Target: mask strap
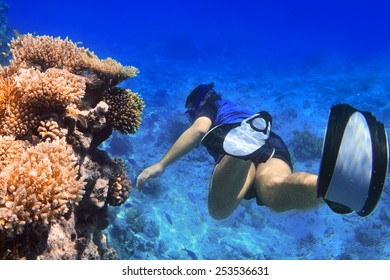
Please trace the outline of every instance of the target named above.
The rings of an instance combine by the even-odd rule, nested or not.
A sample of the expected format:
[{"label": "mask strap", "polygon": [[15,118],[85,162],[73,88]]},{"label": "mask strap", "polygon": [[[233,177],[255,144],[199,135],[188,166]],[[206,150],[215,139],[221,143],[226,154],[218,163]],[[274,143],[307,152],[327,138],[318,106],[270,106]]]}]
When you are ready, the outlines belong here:
[{"label": "mask strap", "polygon": [[200,107],[201,100],[202,101],[206,94],[207,93],[206,90],[205,90],[208,85],[206,84],[204,84],[200,89],[198,94],[197,97],[194,108],[196,112],[196,110]]}]

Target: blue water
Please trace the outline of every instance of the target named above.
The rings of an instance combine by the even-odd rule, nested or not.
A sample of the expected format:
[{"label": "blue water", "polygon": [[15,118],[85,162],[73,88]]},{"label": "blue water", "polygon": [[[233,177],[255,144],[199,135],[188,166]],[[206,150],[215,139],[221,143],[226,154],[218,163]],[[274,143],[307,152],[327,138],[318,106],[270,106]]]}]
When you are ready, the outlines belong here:
[{"label": "blue water", "polygon": [[[139,93],[146,103],[141,129],[134,135],[125,136],[114,133],[102,148],[126,160],[133,183],[142,169],[158,161],[187,125],[183,105],[187,94],[198,84],[214,81],[216,89],[222,96],[254,110],[268,110],[273,116],[275,129],[289,145],[293,145],[293,131],[306,129],[318,137],[323,137],[330,105],[345,102],[360,109],[372,111],[388,127],[390,123],[390,35],[390,4],[386,1],[297,1],[279,0],[271,1],[251,0],[231,1],[193,0],[189,1],[157,0],[129,1],[41,1],[9,0],[8,24],[22,33],[68,37],[75,42],[79,41],[102,58],[110,56],[125,65],[133,65],[140,69],[139,77],[124,82],[123,86]],[[291,211],[278,215],[263,207],[257,207],[254,201],[244,201],[232,216],[223,221],[215,221],[207,214],[207,195],[209,178],[213,165],[212,158],[200,147],[168,168],[162,176],[151,180],[143,192],[133,191],[127,203],[120,207],[110,208],[111,225],[106,230],[109,242],[117,251],[121,259],[206,259],[390,259],[390,195],[388,186],[375,213],[363,219],[355,214],[342,216],[335,214],[325,206],[311,211]],[[319,168],[319,154],[308,160],[295,160],[295,170],[317,173]],[[111,144],[119,142],[123,148],[119,150]]]}]

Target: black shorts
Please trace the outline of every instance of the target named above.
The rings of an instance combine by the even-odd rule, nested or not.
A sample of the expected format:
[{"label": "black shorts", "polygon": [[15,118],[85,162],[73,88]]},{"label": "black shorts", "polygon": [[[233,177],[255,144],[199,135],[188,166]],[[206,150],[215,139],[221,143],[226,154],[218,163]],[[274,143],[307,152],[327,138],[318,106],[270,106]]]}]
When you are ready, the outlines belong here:
[{"label": "black shorts", "polygon": [[[286,145],[282,138],[276,134],[271,132],[270,138],[269,139],[270,141],[273,145],[275,149],[275,154],[274,152],[273,158],[275,158],[279,159],[283,161],[290,167],[291,171],[293,170],[293,167],[290,154]],[[263,206],[264,205],[260,200],[257,195],[254,185],[253,183],[252,185],[246,194],[244,198],[246,200],[250,200],[254,198],[256,198],[256,202],[259,206]]]},{"label": "black shorts", "polygon": [[[290,154],[286,145],[282,138],[276,134],[272,132],[271,132],[269,140],[272,144],[274,146],[275,150],[273,157],[279,159],[283,161],[293,170],[293,167]],[[257,194],[253,183],[252,185],[244,197],[245,200],[250,200],[254,198],[256,198],[256,202],[259,206],[263,205],[259,198],[258,199]],[[214,158],[216,159],[216,163],[219,163],[224,156],[225,155],[218,155]]]}]

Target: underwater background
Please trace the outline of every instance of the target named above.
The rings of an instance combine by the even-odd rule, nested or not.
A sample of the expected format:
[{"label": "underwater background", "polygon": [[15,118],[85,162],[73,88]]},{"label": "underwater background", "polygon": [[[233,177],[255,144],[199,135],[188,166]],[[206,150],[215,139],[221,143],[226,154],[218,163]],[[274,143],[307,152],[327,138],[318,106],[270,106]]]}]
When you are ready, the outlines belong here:
[{"label": "underwater background", "polygon": [[[296,1],[280,0],[270,1],[252,0],[230,1],[214,0],[164,1],[151,0],[137,1],[8,1],[8,10],[5,14],[10,28],[22,33],[66,37],[92,50],[100,57],[111,57],[126,65],[132,65],[140,69],[140,74],[122,85],[140,94],[146,105],[141,126],[137,134],[124,136],[115,131],[102,148],[112,155],[121,157],[128,165],[129,177],[133,182],[141,171],[161,158],[188,124],[184,114],[184,104],[187,94],[200,83],[214,82],[216,91],[226,98],[254,110],[268,110],[273,117],[273,129],[285,139],[293,156],[295,170],[318,173],[322,141],[330,107],[334,104],[347,103],[359,109],[371,111],[388,127],[390,122],[390,35],[390,4],[386,1]],[[153,179],[141,193],[134,189],[126,203],[120,207],[110,208],[110,226],[105,230],[109,244],[115,248],[121,259],[390,259],[390,190],[387,182],[379,206],[371,216],[362,218],[355,214],[337,215],[325,206],[311,211],[291,211],[280,214],[274,213],[264,207],[258,207],[254,201],[244,201],[231,217],[222,221],[214,221],[207,213],[207,196],[209,179],[214,162],[202,146],[168,168],[161,177]]]}]

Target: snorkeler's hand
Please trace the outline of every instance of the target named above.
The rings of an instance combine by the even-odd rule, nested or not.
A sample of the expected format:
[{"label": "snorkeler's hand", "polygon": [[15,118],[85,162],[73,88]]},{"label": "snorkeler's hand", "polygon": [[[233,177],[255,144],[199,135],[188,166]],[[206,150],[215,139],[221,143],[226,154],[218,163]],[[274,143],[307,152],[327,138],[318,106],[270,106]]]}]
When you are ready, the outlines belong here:
[{"label": "snorkeler's hand", "polygon": [[139,176],[137,178],[136,187],[138,190],[142,190],[145,185],[146,181],[150,179],[158,176],[164,172],[164,167],[159,163],[157,163],[143,170]]}]

